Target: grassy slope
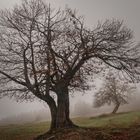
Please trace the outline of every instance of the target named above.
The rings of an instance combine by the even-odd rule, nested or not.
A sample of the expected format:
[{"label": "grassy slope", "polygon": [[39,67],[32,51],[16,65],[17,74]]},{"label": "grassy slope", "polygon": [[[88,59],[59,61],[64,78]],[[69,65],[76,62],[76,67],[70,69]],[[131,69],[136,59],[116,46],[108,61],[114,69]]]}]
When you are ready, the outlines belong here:
[{"label": "grassy slope", "polygon": [[[72,120],[77,124],[77,125],[87,127],[106,127],[111,128],[115,127],[120,128],[126,128],[134,124],[140,123],[140,112],[131,112],[127,113],[122,113],[114,115],[108,115],[110,116],[104,115],[98,117],[82,118],[76,118]],[[49,127],[49,122],[40,122],[42,123],[32,124],[17,125],[1,126],[0,129],[0,140],[30,140],[34,137],[38,135],[47,131]]]},{"label": "grassy slope", "polygon": [[106,127],[104,126],[111,127],[122,127],[120,128],[128,127],[133,124],[136,123],[140,122],[140,112],[129,112],[127,113],[122,113],[111,115],[102,115],[97,117],[83,118],[77,118],[73,121],[77,124],[81,126],[90,127]]}]

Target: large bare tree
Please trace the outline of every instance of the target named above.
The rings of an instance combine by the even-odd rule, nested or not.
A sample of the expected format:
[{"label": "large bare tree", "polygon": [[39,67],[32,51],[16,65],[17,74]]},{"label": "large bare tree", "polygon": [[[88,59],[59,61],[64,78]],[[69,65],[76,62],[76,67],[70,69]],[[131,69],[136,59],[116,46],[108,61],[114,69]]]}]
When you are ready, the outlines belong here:
[{"label": "large bare tree", "polygon": [[[89,90],[88,81],[89,77],[92,77],[94,73],[98,73],[102,71],[102,65],[107,65],[119,70],[127,72],[131,77],[136,73],[136,69],[133,68],[139,68],[139,57],[138,53],[139,48],[131,43],[133,37],[131,30],[122,25],[124,24],[117,20],[107,20],[103,23],[99,23],[95,29],[90,29],[85,27],[83,18],[77,15],[77,13],[69,9],[59,10],[53,9],[42,0],[23,0],[21,4],[14,7],[13,10],[2,10],[0,13],[0,86],[0,97],[8,96],[9,97],[14,97],[18,100],[32,100],[36,97],[46,102],[49,106],[52,118],[50,129],[65,127],[73,127],[74,125],[69,117],[69,94],[71,91],[82,90]],[[56,103],[52,95],[54,93],[57,97]]]}]

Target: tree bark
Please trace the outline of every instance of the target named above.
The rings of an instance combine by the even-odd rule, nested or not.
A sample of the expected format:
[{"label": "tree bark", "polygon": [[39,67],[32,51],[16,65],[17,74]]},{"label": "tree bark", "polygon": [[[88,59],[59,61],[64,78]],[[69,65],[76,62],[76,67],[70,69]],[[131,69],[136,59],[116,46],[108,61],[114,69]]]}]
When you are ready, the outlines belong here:
[{"label": "tree bark", "polygon": [[46,101],[49,107],[51,115],[51,122],[50,127],[50,131],[56,128],[56,121],[57,111],[57,107],[54,99],[49,95],[47,96],[46,97],[44,101]]},{"label": "tree bark", "polygon": [[50,130],[52,130],[56,128],[56,120],[57,112],[57,108],[55,106],[51,105],[49,105],[51,114],[51,119]]},{"label": "tree bark", "polygon": [[57,106],[55,102],[55,101],[50,95],[46,96],[47,97],[43,100],[48,104],[50,110],[51,116],[51,120],[50,131],[60,128],[72,127],[76,127],[78,126],[74,125],[70,118],[69,103],[69,97],[68,88],[59,88],[57,91]]},{"label": "tree bark", "polygon": [[63,128],[70,127],[74,127],[77,125],[74,125],[72,121],[70,119],[69,114],[70,116],[69,107],[69,98],[68,89],[66,88],[62,88],[58,90],[57,93],[58,98],[57,99],[57,105],[58,103],[57,110],[56,124],[56,128]]},{"label": "tree bark", "polygon": [[120,103],[119,103],[117,104],[116,105],[114,109],[113,108],[112,114],[115,114],[117,112],[120,105]]}]

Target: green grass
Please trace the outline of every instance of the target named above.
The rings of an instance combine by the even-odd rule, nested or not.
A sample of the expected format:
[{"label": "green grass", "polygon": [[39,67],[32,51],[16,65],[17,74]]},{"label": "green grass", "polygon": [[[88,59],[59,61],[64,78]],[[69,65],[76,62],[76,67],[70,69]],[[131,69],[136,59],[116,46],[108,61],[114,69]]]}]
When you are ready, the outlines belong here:
[{"label": "green grass", "polygon": [[111,115],[104,115],[96,117],[84,118],[78,118],[74,119],[74,122],[79,125],[81,126],[88,127],[107,127],[105,126],[110,127],[122,127],[120,128],[128,127],[133,124],[140,122],[140,112],[129,112],[127,113],[122,113]]},{"label": "green grass", "polygon": [[[134,124],[140,123],[140,112],[129,112],[127,113],[121,113],[114,115],[104,115],[96,117],[82,118],[83,117],[78,118],[74,118],[73,121],[75,123],[80,126],[85,127],[98,127],[105,128],[103,127],[114,128],[114,127],[121,128],[126,128]],[[49,126],[49,122],[42,122],[40,123],[26,124],[20,125],[16,125],[0,126],[0,140],[30,140],[34,137],[40,134],[44,133],[48,130]]]}]

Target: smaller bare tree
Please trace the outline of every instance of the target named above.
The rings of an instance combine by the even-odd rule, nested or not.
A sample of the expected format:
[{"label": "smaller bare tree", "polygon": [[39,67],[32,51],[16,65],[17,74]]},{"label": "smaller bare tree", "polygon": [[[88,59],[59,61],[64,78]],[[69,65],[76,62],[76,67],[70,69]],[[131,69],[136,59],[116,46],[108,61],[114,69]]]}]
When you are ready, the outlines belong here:
[{"label": "smaller bare tree", "polygon": [[102,87],[99,90],[99,91],[95,93],[95,98],[94,107],[100,107],[106,104],[111,105],[113,103],[115,106],[112,112],[113,114],[117,112],[120,106],[121,105],[128,104],[128,100],[130,96],[129,92],[130,93],[132,93],[132,92],[135,88],[134,86],[130,85],[128,81],[124,81],[113,74],[114,73],[109,72],[109,73],[106,77]]}]

